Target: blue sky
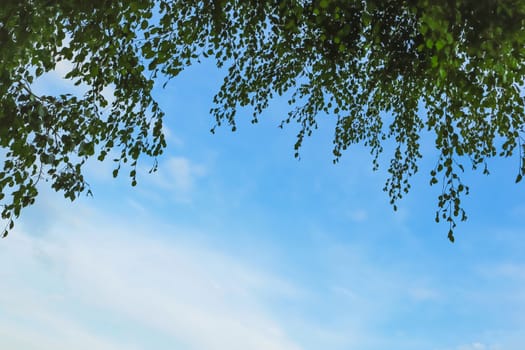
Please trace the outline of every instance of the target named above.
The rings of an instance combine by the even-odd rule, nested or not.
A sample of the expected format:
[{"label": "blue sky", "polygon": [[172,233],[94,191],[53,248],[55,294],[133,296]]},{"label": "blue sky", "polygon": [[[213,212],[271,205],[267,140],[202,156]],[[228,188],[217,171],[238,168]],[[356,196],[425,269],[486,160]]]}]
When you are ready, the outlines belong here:
[{"label": "blue sky", "polygon": [[[300,161],[293,157],[296,128],[293,124],[282,130],[277,127],[287,111],[286,100],[275,100],[257,125],[251,125],[249,108],[238,113],[238,130],[233,134],[228,127],[219,128],[214,136],[209,131],[214,123],[208,113],[213,95],[222,80],[222,72],[206,63],[190,68],[155,95],[166,113],[167,148],[156,174],[146,174],[153,160],[142,158],[137,187],[132,188],[123,171],[117,180],[111,177],[112,163],[89,162],[86,171],[94,196],[70,203],[44,187],[36,205],[25,212],[8,238],[0,241],[0,344],[7,349],[244,349],[285,350],[333,349],[519,350],[525,346],[525,187],[514,183],[518,158],[490,161],[491,176],[465,173],[472,194],[463,200],[470,219],[457,227],[455,245],[447,242],[447,227],[433,222],[439,188],[429,186],[428,174],[436,159],[431,138],[424,138],[421,172],[412,179],[413,189],[393,213],[386,194],[382,192],[389,149],[385,153],[380,171],[372,172],[369,153],[359,145],[346,152],[338,165],[333,165],[331,151],[334,120],[323,115],[319,130],[303,144]],[[59,79],[62,67],[39,84],[41,91],[65,91],[72,87]]]}]

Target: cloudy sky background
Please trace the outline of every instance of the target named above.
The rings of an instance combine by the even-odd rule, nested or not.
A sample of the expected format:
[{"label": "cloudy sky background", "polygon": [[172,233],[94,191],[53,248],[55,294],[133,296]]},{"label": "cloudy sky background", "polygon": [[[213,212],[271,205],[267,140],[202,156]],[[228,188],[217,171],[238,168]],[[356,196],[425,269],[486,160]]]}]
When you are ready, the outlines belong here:
[{"label": "cloudy sky background", "polygon": [[[413,189],[393,213],[383,188],[390,149],[386,150],[380,171],[373,172],[368,151],[358,146],[346,152],[338,165],[333,165],[331,151],[334,119],[322,116],[319,131],[306,141],[299,161],[293,157],[296,128],[293,124],[282,130],[277,127],[287,110],[286,100],[275,100],[258,125],[251,125],[249,108],[238,113],[239,128],[234,134],[225,126],[214,135],[209,132],[214,122],[207,112],[224,74],[206,63],[190,68],[156,95],[166,114],[167,149],[156,174],[146,173],[154,161],[142,157],[137,187],[132,188],[124,170],[117,180],[111,177],[112,163],[89,162],[86,172],[94,197],[82,197],[73,204],[43,187],[36,205],[25,211],[10,236],[0,242],[0,346],[6,349],[202,349],[307,350],[311,349],[418,350],[521,350],[525,345],[525,186],[513,184],[519,159],[490,161],[491,176],[465,173],[472,194],[463,200],[470,219],[456,228],[456,244],[448,243],[446,225],[433,223],[439,186],[430,187],[428,174],[437,160],[431,138],[423,137],[421,172],[412,179]],[[70,91],[71,85],[59,79],[63,66],[36,86],[43,92]]]}]

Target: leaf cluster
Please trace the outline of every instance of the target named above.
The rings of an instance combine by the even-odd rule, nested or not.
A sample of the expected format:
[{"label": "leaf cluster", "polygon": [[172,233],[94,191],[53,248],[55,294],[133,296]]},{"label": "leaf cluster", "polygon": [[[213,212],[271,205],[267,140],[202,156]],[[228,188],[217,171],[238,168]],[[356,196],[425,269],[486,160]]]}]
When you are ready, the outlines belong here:
[{"label": "leaf cluster", "polygon": [[[61,1],[9,1],[0,11],[0,145],[6,152],[6,160],[0,176],[0,196],[11,195],[1,215],[9,221],[20,214],[20,209],[34,201],[38,182],[42,177],[72,200],[87,188],[81,168],[87,158],[95,156],[102,160],[113,148],[121,149],[114,176],[122,163],[130,162],[132,183],[136,184],[134,167],[141,154],[156,156],[161,154],[165,141],[161,131],[163,114],[150,94],[157,77],[174,78],[186,67],[208,57],[228,70],[222,85],[214,98],[211,111],[216,127],[226,123],[235,131],[237,110],[246,106],[253,107],[252,122],[256,123],[273,98],[288,93],[290,109],[280,126],[294,121],[299,127],[295,148],[297,157],[304,139],[316,129],[318,118],[327,115],[334,118],[334,163],[352,144],[361,143],[370,148],[374,169],[379,167],[379,157],[386,142],[394,142],[385,189],[393,206],[410,190],[410,177],[418,171],[421,133],[429,132],[434,135],[439,157],[430,175],[430,185],[442,184],[435,220],[448,222],[450,241],[457,221],[467,219],[460,199],[470,190],[460,179],[466,165],[487,173],[487,159],[496,156],[519,156],[516,183],[525,175],[524,106],[525,4],[521,1],[464,1],[394,0],[383,1],[309,0],[203,0]],[[37,96],[30,91],[33,79],[54,69],[61,60],[74,63],[66,77],[89,88],[83,96]],[[114,100],[109,103],[101,92],[108,87],[114,87]]]}]

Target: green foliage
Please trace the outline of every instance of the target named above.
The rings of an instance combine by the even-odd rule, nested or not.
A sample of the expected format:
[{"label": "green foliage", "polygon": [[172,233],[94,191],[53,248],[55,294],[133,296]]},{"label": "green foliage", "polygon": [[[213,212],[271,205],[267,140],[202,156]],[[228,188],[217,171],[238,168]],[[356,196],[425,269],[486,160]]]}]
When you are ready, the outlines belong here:
[{"label": "green foliage", "polygon": [[[253,106],[253,123],[275,96],[290,92],[290,111],[281,124],[296,122],[300,127],[295,148],[298,153],[304,138],[317,129],[317,118],[324,113],[335,118],[334,162],[353,144],[362,143],[370,148],[375,169],[379,166],[378,158],[387,139],[394,140],[395,148],[388,169],[390,175],[384,187],[393,205],[410,189],[409,178],[418,171],[420,134],[426,130],[433,133],[440,156],[430,175],[430,185],[442,184],[435,221],[448,221],[451,241],[457,219],[467,219],[460,198],[470,190],[460,179],[465,164],[488,173],[486,162],[489,157],[520,155],[516,183],[525,175],[524,108],[525,3],[521,1],[412,1],[282,0],[277,1],[233,0],[184,1],[180,0],[120,1],[96,0],[81,2],[71,0],[37,1],[5,1],[0,12],[0,144],[7,154],[0,177],[0,200],[4,201],[2,216],[11,225],[23,207],[33,203],[37,195],[37,184],[42,178],[72,200],[89,188],[82,175],[82,165],[93,155],[102,161],[110,151],[119,150],[114,177],[123,163],[130,163],[132,184],[136,184],[135,169],[139,155],[159,156],[166,144],[161,131],[163,114],[150,93],[158,75],[170,79],[201,58],[210,57],[229,70],[210,110],[217,127],[225,123],[234,129],[238,107]],[[85,95],[36,96],[30,89],[35,78],[54,69],[57,63],[66,60],[74,64],[66,77],[89,88]],[[109,103],[101,92],[110,85],[115,88],[115,100]]]}]

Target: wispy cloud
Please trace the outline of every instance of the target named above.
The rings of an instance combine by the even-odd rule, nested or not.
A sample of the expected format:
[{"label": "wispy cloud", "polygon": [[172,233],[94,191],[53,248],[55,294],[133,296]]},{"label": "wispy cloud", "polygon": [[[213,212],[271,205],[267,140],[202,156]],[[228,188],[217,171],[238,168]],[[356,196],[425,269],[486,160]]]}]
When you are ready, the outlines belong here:
[{"label": "wispy cloud", "polygon": [[[125,339],[104,330],[105,319],[122,318],[122,326],[132,333],[146,330],[159,333],[167,345],[176,341],[189,349],[258,349],[293,350],[302,348],[289,338],[278,320],[274,318],[265,305],[264,299],[270,296],[289,298],[295,294],[294,287],[280,279],[212,249],[164,237],[141,227],[131,225],[86,211],[74,218],[60,217],[62,224],[53,226],[40,238],[18,231],[0,246],[0,261],[2,282],[0,327],[4,346],[15,349],[33,348],[36,343],[39,349],[132,349]],[[173,237],[181,234],[176,228],[171,228]]]},{"label": "wispy cloud", "polygon": [[[480,322],[486,311],[512,307],[517,310],[524,305],[515,298],[501,298],[504,288],[478,290],[480,285],[501,281],[511,283],[514,289],[524,285],[522,267],[519,263],[495,264],[493,268],[485,267],[470,276],[453,277],[450,285],[432,275],[431,268],[394,264],[358,242],[342,244],[325,237],[315,238],[315,248],[309,251],[311,261],[304,261],[300,271],[309,271],[309,277],[294,278],[292,266],[283,267],[295,257],[267,265],[219,249],[207,238],[221,233],[191,231],[149,217],[147,206],[139,218],[128,215],[121,218],[101,207],[66,203],[45,193],[38,214],[19,224],[14,232],[0,244],[0,335],[5,348],[22,349],[164,349],[265,349],[290,350],[328,348],[333,349],[376,349],[518,350],[524,333],[517,317],[507,313],[510,324],[498,329],[493,324]],[[436,339],[431,333],[445,330],[441,316],[461,323],[458,331]],[[479,322],[471,328],[464,326],[467,321]],[[490,318],[503,319],[501,313]]]},{"label": "wispy cloud", "polygon": [[198,178],[203,177],[206,173],[206,166],[196,163],[185,157],[179,156],[171,156],[159,164],[157,172],[151,175],[147,174],[145,170],[141,178],[158,189],[171,191],[177,195],[178,199],[183,199],[187,200],[191,193]]}]

